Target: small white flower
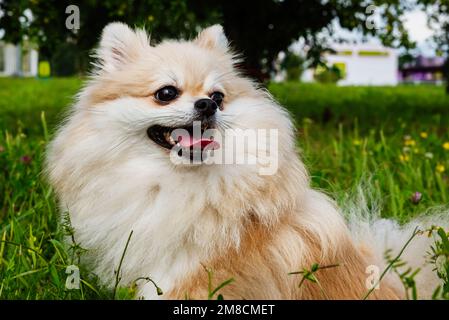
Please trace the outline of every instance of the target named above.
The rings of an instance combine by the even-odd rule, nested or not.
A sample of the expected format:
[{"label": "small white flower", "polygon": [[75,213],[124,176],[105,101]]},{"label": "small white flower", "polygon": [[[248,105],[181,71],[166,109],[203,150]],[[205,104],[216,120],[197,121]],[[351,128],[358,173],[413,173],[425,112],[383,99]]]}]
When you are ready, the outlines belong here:
[{"label": "small white flower", "polygon": [[429,152],[427,152],[424,154],[426,158],[431,159],[433,159],[434,156],[433,153]]}]

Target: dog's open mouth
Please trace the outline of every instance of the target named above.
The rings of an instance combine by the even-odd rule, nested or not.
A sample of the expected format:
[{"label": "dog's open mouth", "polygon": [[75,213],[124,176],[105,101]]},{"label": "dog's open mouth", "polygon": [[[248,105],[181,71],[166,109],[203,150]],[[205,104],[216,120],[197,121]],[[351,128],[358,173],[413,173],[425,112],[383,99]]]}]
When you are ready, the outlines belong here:
[{"label": "dog's open mouth", "polygon": [[219,143],[214,140],[213,136],[204,136],[205,131],[215,129],[215,127],[211,125],[205,124],[198,126],[197,130],[194,130],[194,124],[186,126],[178,127],[169,127],[158,125],[151,126],[147,130],[147,134],[150,139],[157,144],[162,147],[169,150],[178,145],[182,149],[189,149],[192,151],[196,150],[203,151],[207,148],[209,150],[214,150],[219,148]]}]

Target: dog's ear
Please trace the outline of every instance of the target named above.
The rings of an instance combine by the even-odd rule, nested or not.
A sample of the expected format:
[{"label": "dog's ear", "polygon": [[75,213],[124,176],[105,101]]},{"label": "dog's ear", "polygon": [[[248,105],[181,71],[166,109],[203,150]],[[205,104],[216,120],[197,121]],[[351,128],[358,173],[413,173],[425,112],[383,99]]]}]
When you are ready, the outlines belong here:
[{"label": "dog's ear", "polygon": [[149,40],[145,31],[140,29],[134,31],[125,24],[116,22],[107,25],[103,30],[100,42],[99,47],[96,51],[96,56],[99,60],[97,67],[102,70],[107,72],[121,70],[126,64],[134,61],[144,49],[149,47]]},{"label": "dog's ear", "polygon": [[198,35],[194,42],[198,45],[204,48],[211,49],[217,49],[225,51],[228,49],[228,41],[223,30],[222,26],[217,24],[202,30]]}]

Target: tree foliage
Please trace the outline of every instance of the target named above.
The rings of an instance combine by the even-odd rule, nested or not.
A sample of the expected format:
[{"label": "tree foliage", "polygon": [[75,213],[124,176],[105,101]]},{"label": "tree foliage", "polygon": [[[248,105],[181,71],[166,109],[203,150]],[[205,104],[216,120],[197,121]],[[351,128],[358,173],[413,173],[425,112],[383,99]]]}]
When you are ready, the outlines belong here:
[{"label": "tree foliage", "polygon": [[[103,1],[95,0],[1,0],[0,9],[4,14],[0,21],[0,28],[5,29],[5,39],[17,43],[25,36],[39,45],[41,54],[49,59],[56,54],[63,43],[73,44],[78,58],[77,69],[86,70],[89,52],[97,43],[103,27],[110,21],[122,21],[134,26],[145,27],[151,34],[154,41],[169,37],[191,37],[203,26],[221,22],[235,49],[245,55],[244,68],[257,77],[261,79],[272,71],[279,52],[284,51],[298,38],[303,38],[309,49],[307,58],[317,63],[321,58],[322,52],[327,49],[327,38],[320,36],[325,29],[328,35],[333,36],[333,21],[338,21],[341,26],[352,30],[356,29],[366,35],[377,34],[385,44],[392,46],[413,47],[403,26],[401,17],[408,8],[403,0],[335,0],[321,1],[299,0],[261,0],[257,1],[201,0],[129,0],[125,1],[107,0]],[[67,16],[65,12],[66,6],[74,4],[80,8],[80,30],[74,31],[66,28],[65,23]],[[377,29],[369,26],[367,22],[371,17],[371,12],[367,12],[368,5],[375,5],[382,19],[382,27]]]},{"label": "tree foliage", "polygon": [[305,66],[305,62],[303,57],[295,53],[290,50],[288,50],[285,54],[285,58],[281,61],[280,66],[281,70],[284,70],[286,74],[286,79],[289,81],[298,81],[300,78],[304,70]]},{"label": "tree foliage", "polygon": [[422,5],[426,8],[428,15],[428,22],[429,26],[433,29],[435,33],[433,37],[440,51],[446,55],[446,60],[444,66],[444,76],[446,80],[446,92],[449,93],[449,0],[418,0],[418,3]]}]

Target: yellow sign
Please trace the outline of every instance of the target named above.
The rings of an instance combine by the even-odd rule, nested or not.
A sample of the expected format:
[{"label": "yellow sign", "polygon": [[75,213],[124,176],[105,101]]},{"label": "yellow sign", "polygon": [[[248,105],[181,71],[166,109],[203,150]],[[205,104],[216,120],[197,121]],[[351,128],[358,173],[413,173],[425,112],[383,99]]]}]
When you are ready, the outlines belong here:
[{"label": "yellow sign", "polygon": [[39,77],[49,77],[51,73],[50,64],[48,61],[41,61],[40,63],[39,61],[39,66],[38,71]]},{"label": "yellow sign", "polygon": [[389,56],[389,53],[386,51],[370,51],[362,50],[358,52],[359,56],[375,56],[380,57],[385,56]]},{"label": "yellow sign", "polygon": [[350,50],[345,50],[341,51],[337,51],[336,54],[336,55],[345,56],[352,56],[353,52]]},{"label": "yellow sign", "polygon": [[337,62],[332,65],[337,68],[340,72],[340,75],[342,79],[346,78],[346,64],[342,62]]}]

